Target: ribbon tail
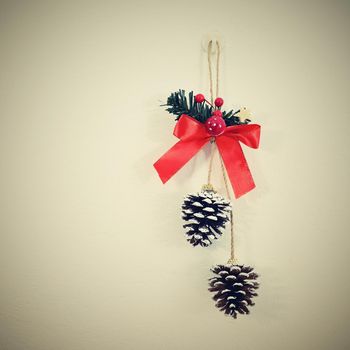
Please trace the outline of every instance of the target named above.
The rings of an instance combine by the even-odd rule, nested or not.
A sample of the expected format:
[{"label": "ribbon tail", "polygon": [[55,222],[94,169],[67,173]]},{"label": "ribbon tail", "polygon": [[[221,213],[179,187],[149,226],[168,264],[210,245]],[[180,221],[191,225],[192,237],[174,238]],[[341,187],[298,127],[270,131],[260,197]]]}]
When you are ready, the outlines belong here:
[{"label": "ribbon tail", "polygon": [[253,179],[242,149],[240,144],[237,140],[233,140],[230,138],[223,136],[218,138],[217,138],[216,142],[223,161],[234,192],[236,198],[238,198],[255,188],[255,184]]},{"label": "ribbon tail", "polygon": [[184,141],[180,140],[172,147],[157,161],[153,165],[157,172],[162,182],[165,183],[175,174],[209,141],[205,138],[188,141]]}]

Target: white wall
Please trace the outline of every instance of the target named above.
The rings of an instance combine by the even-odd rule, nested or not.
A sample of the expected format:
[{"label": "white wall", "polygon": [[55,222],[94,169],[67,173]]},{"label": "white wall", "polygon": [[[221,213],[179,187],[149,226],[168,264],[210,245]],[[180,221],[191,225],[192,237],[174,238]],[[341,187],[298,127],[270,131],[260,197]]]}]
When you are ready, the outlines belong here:
[{"label": "white wall", "polygon": [[[0,144],[1,152],[1,244],[0,349],[5,350],[214,349],[230,350],[271,349],[344,349],[349,347],[349,282],[348,278],[349,250],[349,111],[350,5],[348,1],[109,1],[9,1],[0,4],[1,66]],[[208,249],[192,248],[184,239],[179,210],[183,195],[198,190],[205,181],[208,157],[207,150],[202,152],[166,185],[162,185],[151,164],[176,141],[172,136],[173,118],[160,107],[170,92],[180,88],[208,94],[208,78],[205,53],[201,49],[202,37],[217,31],[223,38],[221,93],[227,107],[245,105],[253,111],[253,121],[262,125],[261,150],[245,149],[258,188],[234,203],[238,257],[240,262],[253,265],[261,275],[261,290],[251,314],[232,321],[216,309],[207,288],[210,266],[227,261],[229,250],[229,233]],[[217,171],[215,183],[222,190],[222,182]]]}]

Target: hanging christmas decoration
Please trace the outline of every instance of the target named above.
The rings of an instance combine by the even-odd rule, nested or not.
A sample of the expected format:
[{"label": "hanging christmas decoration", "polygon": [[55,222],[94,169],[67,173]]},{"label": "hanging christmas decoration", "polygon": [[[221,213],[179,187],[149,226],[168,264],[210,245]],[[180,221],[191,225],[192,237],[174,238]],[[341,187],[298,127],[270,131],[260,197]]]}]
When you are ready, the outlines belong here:
[{"label": "hanging christmas decoration", "polygon": [[[211,271],[215,274],[209,281],[209,291],[214,293],[213,298],[217,307],[227,315],[236,318],[238,314],[248,314],[250,306],[254,305],[252,298],[257,296],[256,290],[259,285],[256,280],[258,276],[251,267],[238,264],[235,256],[233,218],[229,182],[236,198],[240,197],[253,189],[255,184],[241,146],[242,144],[255,149],[259,147],[260,133],[260,126],[256,124],[250,124],[250,111],[244,107],[236,110],[223,111],[224,100],[218,94],[220,45],[216,40],[217,57],[216,68],[216,95],[214,100],[211,57],[213,41],[208,43],[208,58],[210,89],[210,102],[202,93],[194,94],[192,90],[188,94],[182,89],[170,94],[165,105],[167,111],[175,116],[176,123],[173,134],[180,140],[153,164],[161,179],[164,184],[171,178],[193,157],[209,142],[211,147],[207,184],[198,193],[186,195],[182,207],[182,215],[187,241],[194,246],[207,247],[222,235],[228,222],[230,222],[231,244],[231,254],[227,264],[214,266]],[[220,164],[225,186],[226,198],[216,192],[211,183],[212,166],[216,148],[219,154]]]},{"label": "hanging christmas decoration", "polygon": [[178,171],[205,145],[211,141],[215,141],[226,168],[236,199],[253,189],[255,185],[240,143],[252,148],[258,148],[260,136],[260,126],[256,124],[247,124],[251,121],[247,119],[242,122],[237,115],[240,111],[230,111],[226,113],[214,108],[207,100],[199,104],[193,100],[193,92],[190,92],[188,102],[184,90],[180,90],[174,93],[168,98],[167,111],[176,115],[177,123],[174,130],[174,135],[180,140],[161,157],[154,165],[163,183],[165,183]]},{"label": "hanging christmas decoration", "polygon": [[184,200],[182,207],[182,217],[186,223],[183,226],[186,230],[187,241],[194,246],[199,245],[203,247],[206,247],[212,244],[212,240],[216,239],[221,236],[227,222],[230,218],[230,214],[231,208],[230,201],[218,194],[214,190],[212,186],[208,185],[203,187],[202,191],[196,194],[187,195]]}]

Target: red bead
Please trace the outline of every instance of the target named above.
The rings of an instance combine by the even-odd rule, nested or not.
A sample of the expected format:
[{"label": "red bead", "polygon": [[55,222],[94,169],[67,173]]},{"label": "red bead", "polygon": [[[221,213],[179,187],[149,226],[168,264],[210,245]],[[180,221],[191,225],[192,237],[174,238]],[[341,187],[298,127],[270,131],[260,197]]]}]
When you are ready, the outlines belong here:
[{"label": "red bead", "polygon": [[199,94],[195,95],[195,102],[198,103],[202,103],[205,99],[204,95],[202,94]]},{"label": "red bead", "polygon": [[224,119],[221,117],[213,115],[205,122],[205,125],[208,132],[211,136],[218,136],[222,134],[225,130],[226,126]]},{"label": "red bead", "polygon": [[222,117],[222,112],[220,110],[216,110],[213,112],[213,116]]},{"label": "red bead", "polygon": [[223,105],[224,101],[222,98],[218,97],[217,97],[214,102],[216,107],[221,107]]}]

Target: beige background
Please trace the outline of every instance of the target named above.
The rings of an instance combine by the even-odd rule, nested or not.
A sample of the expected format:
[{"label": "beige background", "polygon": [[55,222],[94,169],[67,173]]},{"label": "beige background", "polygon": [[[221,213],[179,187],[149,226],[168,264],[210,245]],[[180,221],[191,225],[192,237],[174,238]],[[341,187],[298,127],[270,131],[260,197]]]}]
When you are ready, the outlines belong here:
[{"label": "beige background", "polygon": [[[1,1],[1,136],[1,243],[0,350],[220,349],[224,350],[279,349],[346,349],[350,348],[349,325],[349,151],[350,1],[175,1],[128,1]],[[254,112],[253,120],[263,125],[261,150],[245,149],[258,189],[234,203],[239,262],[253,265],[261,275],[260,295],[250,315],[234,320],[225,317],[214,306],[206,287],[210,266],[228,260],[229,233],[209,249],[194,249],[184,239],[179,210],[183,195],[200,189],[206,177],[208,152],[203,151],[164,187],[159,180],[151,164],[176,141],[172,136],[173,118],[159,106],[171,91],[181,88],[209,94],[205,54],[201,48],[203,37],[217,32],[223,40],[221,92],[227,107],[245,105]],[[222,183],[217,172],[215,184],[222,190]]]}]

